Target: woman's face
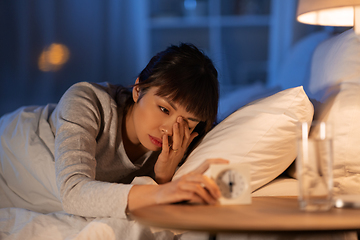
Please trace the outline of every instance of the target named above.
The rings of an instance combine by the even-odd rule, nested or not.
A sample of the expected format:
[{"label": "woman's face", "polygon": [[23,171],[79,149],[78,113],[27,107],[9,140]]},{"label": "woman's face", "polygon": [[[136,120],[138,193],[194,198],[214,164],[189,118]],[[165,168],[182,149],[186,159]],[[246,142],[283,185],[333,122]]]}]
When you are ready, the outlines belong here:
[{"label": "woman's face", "polygon": [[162,138],[165,133],[169,136],[169,143],[173,142],[172,141],[173,130],[178,118],[181,117],[184,123],[183,128],[188,128],[191,133],[200,121],[196,116],[186,111],[184,107],[176,103],[165,97],[161,97],[155,94],[159,88],[155,87],[152,87],[139,99],[140,93],[136,86],[133,90],[133,98],[135,102],[131,111],[132,117],[132,121],[127,126],[127,133],[130,140],[133,144],[139,144],[139,143],[147,149],[153,151],[161,150],[162,146]]}]

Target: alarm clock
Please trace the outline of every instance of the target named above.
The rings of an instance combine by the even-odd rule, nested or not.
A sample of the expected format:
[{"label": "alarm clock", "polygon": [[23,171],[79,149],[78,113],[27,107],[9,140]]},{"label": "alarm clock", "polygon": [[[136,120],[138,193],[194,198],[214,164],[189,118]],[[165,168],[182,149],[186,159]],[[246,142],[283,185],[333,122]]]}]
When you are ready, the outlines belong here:
[{"label": "alarm clock", "polygon": [[250,165],[243,163],[232,163],[228,164],[212,164],[210,165],[208,174],[215,182],[218,186],[220,190],[222,195],[219,199],[220,205],[241,204],[251,204],[251,198],[250,175]]}]

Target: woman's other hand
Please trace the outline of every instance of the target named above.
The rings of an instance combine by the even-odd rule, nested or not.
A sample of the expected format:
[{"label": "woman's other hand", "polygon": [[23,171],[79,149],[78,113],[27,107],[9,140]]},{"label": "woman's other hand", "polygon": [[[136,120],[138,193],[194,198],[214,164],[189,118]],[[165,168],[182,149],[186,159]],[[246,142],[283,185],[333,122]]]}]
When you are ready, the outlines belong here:
[{"label": "woman's other hand", "polygon": [[182,159],[188,147],[195,137],[199,134],[193,131],[191,134],[188,123],[181,117],[178,117],[176,122],[173,124],[172,139],[172,144],[169,143],[169,136],[165,134],[163,136],[163,141],[161,154],[159,156],[154,168],[156,182],[160,184],[164,183],[169,182],[172,178],[178,165]]}]

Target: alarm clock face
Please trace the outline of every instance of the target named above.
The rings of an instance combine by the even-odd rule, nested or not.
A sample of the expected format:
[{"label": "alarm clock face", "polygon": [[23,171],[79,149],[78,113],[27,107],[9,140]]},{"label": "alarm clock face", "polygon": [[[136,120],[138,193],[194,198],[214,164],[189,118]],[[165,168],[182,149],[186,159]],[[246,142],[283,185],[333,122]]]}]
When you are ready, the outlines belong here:
[{"label": "alarm clock face", "polygon": [[247,187],[246,180],[244,176],[242,174],[235,170],[231,169],[226,169],[219,173],[216,178],[216,182],[224,198],[229,199],[237,198],[241,196],[246,189]]}]

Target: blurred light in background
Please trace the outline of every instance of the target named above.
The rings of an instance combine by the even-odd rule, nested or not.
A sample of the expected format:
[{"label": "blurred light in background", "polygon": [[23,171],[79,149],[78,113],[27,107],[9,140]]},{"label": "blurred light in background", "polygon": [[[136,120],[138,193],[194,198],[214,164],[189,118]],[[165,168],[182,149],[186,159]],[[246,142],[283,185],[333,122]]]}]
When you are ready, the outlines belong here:
[{"label": "blurred light in background", "polygon": [[354,20],[360,17],[360,0],[320,0],[316,1],[312,0],[298,0],[297,19],[298,21],[306,24],[310,24],[328,26],[355,26]]},{"label": "blurred light in background", "polygon": [[64,45],[62,44],[54,43],[44,49],[41,54],[39,58],[38,65],[40,70],[45,72],[52,71],[56,71],[58,70],[68,61],[70,53],[68,48]]}]

